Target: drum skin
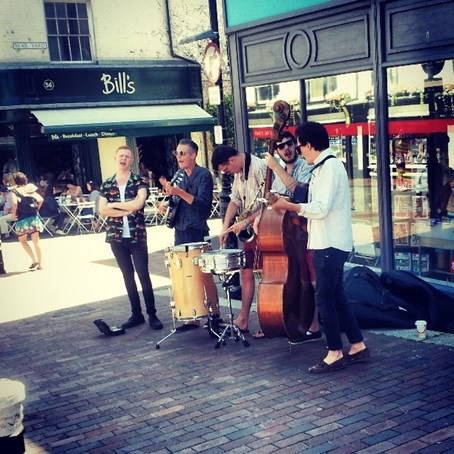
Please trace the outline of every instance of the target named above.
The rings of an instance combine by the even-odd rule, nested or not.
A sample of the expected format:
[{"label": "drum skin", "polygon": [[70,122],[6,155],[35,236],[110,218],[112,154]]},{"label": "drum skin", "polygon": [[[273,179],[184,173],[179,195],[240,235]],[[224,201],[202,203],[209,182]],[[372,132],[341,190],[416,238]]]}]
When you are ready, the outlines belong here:
[{"label": "drum skin", "polygon": [[218,298],[216,286],[212,275],[202,272],[198,263],[201,253],[209,250],[209,243],[189,243],[186,245],[180,245],[169,249],[166,254],[170,277],[172,283],[173,295],[175,306],[175,318],[182,321],[203,318],[208,316],[208,309],[204,303],[206,289],[208,299],[211,303],[212,309],[218,308]]}]

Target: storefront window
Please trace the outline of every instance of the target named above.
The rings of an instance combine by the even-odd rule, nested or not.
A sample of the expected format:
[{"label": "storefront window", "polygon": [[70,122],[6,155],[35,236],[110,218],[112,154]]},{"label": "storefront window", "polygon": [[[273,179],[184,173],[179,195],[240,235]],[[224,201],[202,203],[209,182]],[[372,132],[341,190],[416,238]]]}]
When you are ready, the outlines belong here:
[{"label": "storefront window", "polygon": [[373,107],[372,72],[366,71],[308,80],[306,82],[306,91],[309,101],[307,107],[308,120],[322,123],[327,128],[330,138],[330,147],[344,163],[350,180],[351,194],[354,249],[350,257],[349,261],[356,264],[363,264],[376,267],[380,261],[378,192],[374,138],[374,124],[370,120],[370,111]]},{"label": "storefront window", "polygon": [[271,130],[274,122],[274,115],[273,106],[276,101],[282,99],[289,103],[291,111],[289,123],[289,127],[293,130],[296,125],[301,123],[300,93],[299,82],[298,81],[273,84],[246,88],[246,94],[248,121],[250,134],[251,152],[257,156],[261,157],[264,153],[268,151],[268,147]]},{"label": "storefront window", "polygon": [[454,198],[453,194],[454,180],[454,120],[453,116],[454,104],[454,86],[453,61],[448,60],[388,69],[388,93],[390,160],[393,226],[394,258],[395,268],[443,281],[454,281]]}]

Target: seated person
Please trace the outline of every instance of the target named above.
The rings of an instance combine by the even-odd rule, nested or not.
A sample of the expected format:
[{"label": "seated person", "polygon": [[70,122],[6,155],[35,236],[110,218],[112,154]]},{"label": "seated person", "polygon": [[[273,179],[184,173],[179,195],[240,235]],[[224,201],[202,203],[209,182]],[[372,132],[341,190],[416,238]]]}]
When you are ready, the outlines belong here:
[{"label": "seated person", "polygon": [[78,201],[83,195],[82,188],[79,186],[77,184],[74,180],[68,180],[66,185],[68,189],[61,195],[71,196],[71,202],[73,203]]},{"label": "seated person", "polygon": [[[82,209],[81,214],[83,216],[99,214],[99,198],[101,193],[99,192],[100,186],[97,182],[93,181],[88,181],[86,185],[87,189],[89,193],[88,202],[95,202],[95,207],[94,211],[90,208],[86,208]],[[93,218],[92,221],[92,229],[97,230],[100,224],[97,219]]]},{"label": "seated person", "polygon": [[101,193],[100,192],[100,186],[97,182],[93,181],[88,181],[87,184],[87,189],[89,193],[89,196],[88,201],[94,201],[95,203],[95,214],[99,214],[99,197]]},{"label": "seated person", "polygon": [[55,198],[54,193],[55,192],[53,184],[49,184],[46,188],[43,198],[43,202],[39,211],[41,217],[46,218],[53,218],[52,226],[56,229],[56,233],[60,234],[64,234],[63,230],[65,225],[66,214],[60,210],[59,206]]}]

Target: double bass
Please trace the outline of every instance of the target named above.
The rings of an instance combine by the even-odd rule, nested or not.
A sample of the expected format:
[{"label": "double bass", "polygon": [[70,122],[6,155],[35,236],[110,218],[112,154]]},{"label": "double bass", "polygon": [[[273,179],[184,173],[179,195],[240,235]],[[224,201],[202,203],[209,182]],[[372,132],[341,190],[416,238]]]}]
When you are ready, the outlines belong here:
[{"label": "double bass", "polygon": [[[282,210],[275,210],[267,203],[263,208],[258,230],[258,246],[262,262],[261,282],[259,283],[257,297],[257,306],[260,328],[267,337],[287,337],[292,341],[296,341],[304,336],[311,324],[315,308],[314,295],[306,259],[307,247],[307,230],[298,217],[296,213]],[[290,114],[290,108],[287,102],[280,100],[275,102],[273,108],[277,115],[273,128],[268,152],[274,156],[275,146],[280,134],[286,125]],[[272,180],[272,170],[268,168],[264,187],[265,199],[271,200],[270,192]]]}]

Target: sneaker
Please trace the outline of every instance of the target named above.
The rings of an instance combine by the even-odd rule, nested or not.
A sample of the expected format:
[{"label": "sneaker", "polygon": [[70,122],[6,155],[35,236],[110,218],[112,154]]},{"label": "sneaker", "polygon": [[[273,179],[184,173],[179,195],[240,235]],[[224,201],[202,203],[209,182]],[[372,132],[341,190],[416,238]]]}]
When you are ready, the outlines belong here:
[{"label": "sneaker", "polygon": [[322,334],[321,331],[312,332],[308,330],[305,335],[299,338],[294,339],[290,339],[292,343],[300,343],[307,342],[315,340],[322,338]]},{"label": "sneaker", "polygon": [[152,329],[157,330],[159,330],[163,328],[163,325],[156,315],[154,315],[149,317],[149,325]]},{"label": "sneaker", "polygon": [[59,229],[58,229],[54,232],[57,234],[61,235],[65,235],[65,232],[63,230]]},{"label": "sneaker", "polygon": [[31,263],[33,264],[29,267],[29,271],[34,271],[38,269],[39,265],[37,262],[35,263]]},{"label": "sneaker", "polygon": [[121,325],[121,328],[126,329],[128,329],[139,325],[145,323],[145,320],[143,315],[141,314],[139,315],[132,315],[128,320],[128,321]]}]

